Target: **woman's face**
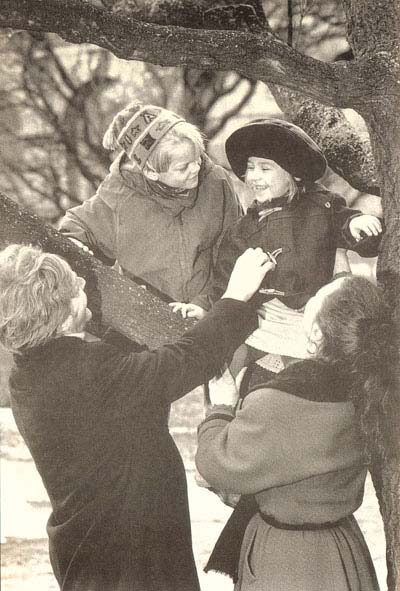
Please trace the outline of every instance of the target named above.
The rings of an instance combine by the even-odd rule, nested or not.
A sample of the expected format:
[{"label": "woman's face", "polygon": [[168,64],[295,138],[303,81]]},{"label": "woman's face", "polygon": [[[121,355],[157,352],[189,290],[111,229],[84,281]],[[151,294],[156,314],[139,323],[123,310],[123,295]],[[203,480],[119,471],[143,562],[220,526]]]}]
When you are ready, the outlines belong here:
[{"label": "woman's face", "polygon": [[92,317],[92,313],[87,307],[87,297],[84,290],[85,288],[86,282],[83,278],[78,276],[74,272],[75,278],[75,282],[77,291],[77,295],[71,299],[71,303],[70,307],[71,313],[71,323],[69,332],[74,333],[82,332],[86,324]]},{"label": "woman's face", "polygon": [[197,148],[191,141],[184,141],[171,150],[171,161],[167,172],[157,172],[158,180],[171,187],[179,189],[188,190],[194,188],[198,185],[198,178],[201,162],[201,157]]},{"label": "woman's face", "polygon": [[327,297],[336,291],[341,288],[342,284],[346,277],[340,277],[321,287],[313,297],[309,299],[305,307],[303,320],[306,334],[311,340],[315,340],[315,334],[319,329],[316,319]]},{"label": "woman's face", "polygon": [[252,191],[258,202],[263,203],[284,196],[290,188],[292,181],[292,176],[276,163],[275,161],[257,157],[249,157],[247,164],[247,168],[245,178],[245,182]]}]

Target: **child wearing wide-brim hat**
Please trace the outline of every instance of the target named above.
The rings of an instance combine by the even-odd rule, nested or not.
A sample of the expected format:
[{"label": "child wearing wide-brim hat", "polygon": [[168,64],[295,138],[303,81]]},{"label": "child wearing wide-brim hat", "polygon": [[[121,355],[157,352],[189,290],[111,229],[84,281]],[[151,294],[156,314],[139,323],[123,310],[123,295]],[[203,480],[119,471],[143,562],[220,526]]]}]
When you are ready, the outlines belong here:
[{"label": "child wearing wide-brim hat", "polygon": [[246,341],[246,346],[234,357],[234,374],[244,364],[257,360],[257,364],[269,371],[278,372],[291,360],[307,358],[313,345],[307,342],[303,326],[303,309],[308,300],[333,277],[336,251],[339,248],[355,250],[362,256],[376,256],[382,228],[378,218],[347,207],[344,199],[316,182],[325,174],[327,162],[320,148],[304,131],[294,124],[278,119],[264,119],[253,121],[239,128],[228,137],[225,147],[228,160],[235,175],[245,182],[254,195],[254,201],[242,218],[226,231],[219,249],[213,286],[202,297],[199,308],[191,304],[181,309],[184,314],[201,317],[222,294],[237,255],[249,247],[260,247],[271,255],[276,264],[275,270],[266,278],[255,301],[258,308],[258,327]]}]

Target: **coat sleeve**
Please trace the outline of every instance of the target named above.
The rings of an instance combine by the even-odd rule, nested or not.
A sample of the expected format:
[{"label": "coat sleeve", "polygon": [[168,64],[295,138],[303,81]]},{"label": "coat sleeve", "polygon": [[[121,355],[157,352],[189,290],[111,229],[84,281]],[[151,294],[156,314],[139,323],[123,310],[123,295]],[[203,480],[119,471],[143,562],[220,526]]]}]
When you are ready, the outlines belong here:
[{"label": "coat sleeve", "polygon": [[284,425],[267,419],[265,403],[268,396],[267,392],[253,392],[246,398],[241,410],[237,412],[236,417],[232,420],[227,412],[225,416],[218,410],[208,416],[198,428],[198,447],[195,460],[198,471],[212,487],[242,494],[251,494],[283,483],[288,476],[286,462],[280,463],[279,459],[282,455],[281,444],[279,433],[281,428],[284,433]]},{"label": "coat sleeve", "polygon": [[363,215],[361,211],[347,207],[345,200],[335,194],[330,204],[332,205],[333,228],[335,244],[336,248],[343,248],[352,250],[364,257],[374,257],[378,255],[379,248],[382,234],[378,236],[366,236],[357,242],[352,236],[349,229],[350,222],[355,217]]},{"label": "coat sleeve", "polygon": [[82,204],[67,211],[60,225],[60,231],[68,237],[75,238],[89,247],[93,252],[96,257],[106,264],[113,265],[116,259],[116,216],[114,208],[104,199],[103,193],[108,191],[101,184],[96,194]]},{"label": "coat sleeve", "polygon": [[221,239],[216,243],[215,254],[218,253],[219,244],[226,229],[234,225],[237,220],[243,215],[243,209],[240,203],[239,198],[234,188],[234,186],[228,174],[226,172],[226,177],[223,184],[224,200],[224,206]]},{"label": "coat sleeve", "polygon": [[205,310],[209,310],[213,305],[216,302],[221,298],[225,291],[231,274],[237,258],[246,250],[233,236],[232,228],[228,228],[225,232],[221,241],[218,252],[215,264],[213,280],[207,287],[206,290],[191,301]]},{"label": "coat sleeve", "polygon": [[107,354],[107,365],[112,368],[113,375],[117,376],[115,387],[120,396],[126,396],[131,406],[145,403],[150,398],[160,403],[169,404],[201,384],[209,380],[217,371],[224,361],[245,339],[251,331],[253,316],[252,308],[243,302],[229,299],[222,299],[205,319],[199,322],[174,344],[164,346],[156,350],[124,354],[119,350],[111,347]]},{"label": "coat sleeve", "polygon": [[219,410],[207,417],[198,428],[198,448],[195,460],[198,471],[211,486],[234,493],[253,494],[269,488],[285,485],[309,477],[352,465],[359,460],[360,454],[355,438],[351,403],[338,403],[327,412],[326,405],[309,402],[273,388],[265,388],[250,393],[233,420]]}]

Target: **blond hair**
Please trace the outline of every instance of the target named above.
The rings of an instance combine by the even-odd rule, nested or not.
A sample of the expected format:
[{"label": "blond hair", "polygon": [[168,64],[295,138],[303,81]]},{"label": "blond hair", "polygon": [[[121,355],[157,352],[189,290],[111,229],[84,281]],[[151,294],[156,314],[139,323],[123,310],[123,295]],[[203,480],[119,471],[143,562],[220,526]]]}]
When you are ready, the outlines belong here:
[{"label": "blond hair", "polygon": [[203,154],[205,149],[203,136],[197,127],[187,122],[180,122],[173,127],[160,141],[150,155],[147,161],[147,165],[151,166],[156,172],[164,172],[168,171],[174,155],[183,142],[190,142],[195,149],[196,154],[195,157],[198,158]]},{"label": "blond hair", "polygon": [[40,249],[32,246],[15,244],[9,246],[0,252],[0,344],[10,352],[16,353],[46,342],[58,334],[62,325],[70,314],[70,307],[71,299],[77,296],[79,290],[76,280],[76,276],[66,261],[57,255],[45,253]]}]

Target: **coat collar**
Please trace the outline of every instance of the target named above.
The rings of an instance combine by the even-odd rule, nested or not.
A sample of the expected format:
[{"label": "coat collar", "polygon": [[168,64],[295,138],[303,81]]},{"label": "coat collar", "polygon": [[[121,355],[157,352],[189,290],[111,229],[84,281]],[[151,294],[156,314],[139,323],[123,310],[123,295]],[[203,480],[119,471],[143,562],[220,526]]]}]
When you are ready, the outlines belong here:
[{"label": "coat collar", "polygon": [[310,401],[319,402],[343,402],[349,400],[349,386],[346,380],[345,374],[338,368],[332,364],[319,360],[310,359],[297,362],[290,365],[271,379],[270,378],[270,372],[265,372],[266,380],[263,376],[262,372],[258,372],[257,380],[253,382],[250,391],[256,390],[262,387],[266,387],[276,389]]}]

